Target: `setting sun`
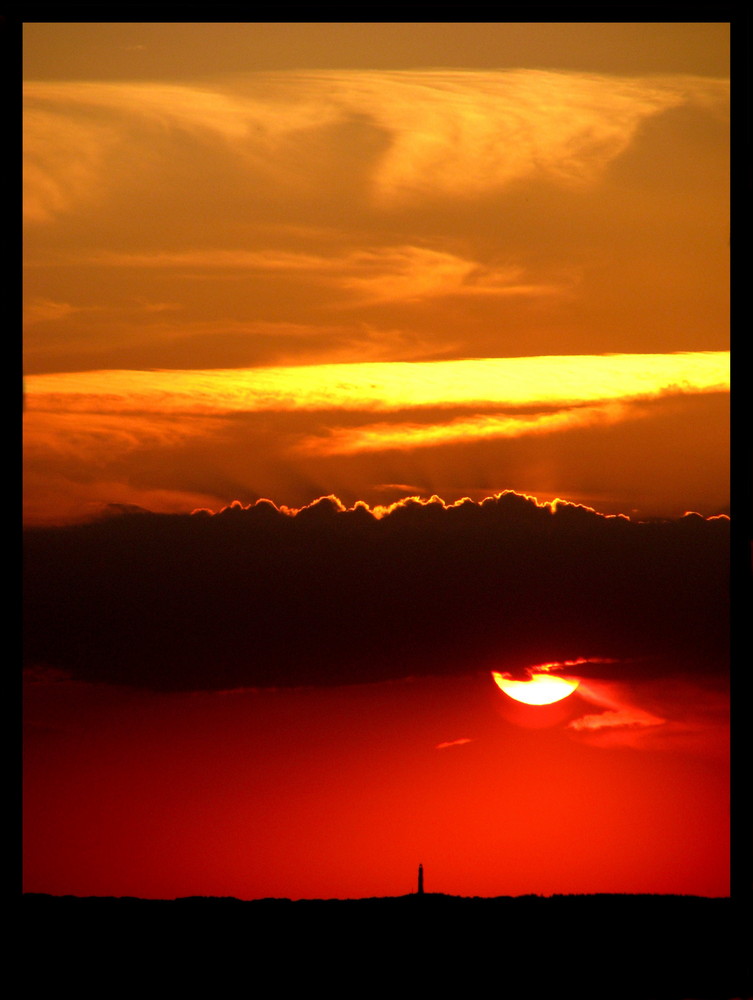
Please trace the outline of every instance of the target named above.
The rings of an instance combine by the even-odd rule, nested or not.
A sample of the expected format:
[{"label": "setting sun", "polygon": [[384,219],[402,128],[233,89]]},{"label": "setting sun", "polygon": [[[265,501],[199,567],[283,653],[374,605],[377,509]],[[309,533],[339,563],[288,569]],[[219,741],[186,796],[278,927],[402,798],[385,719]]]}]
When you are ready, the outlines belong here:
[{"label": "setting sun", "polygon": [[510,675],[493,671],[492,675],[496,684],[505,694],[519,702],[532,705],[548,705],[564,699],[575,691],[579,684],[579,680],[554,677],[546,673],[532,673],[529,680],[520,681],[512,679]]}]

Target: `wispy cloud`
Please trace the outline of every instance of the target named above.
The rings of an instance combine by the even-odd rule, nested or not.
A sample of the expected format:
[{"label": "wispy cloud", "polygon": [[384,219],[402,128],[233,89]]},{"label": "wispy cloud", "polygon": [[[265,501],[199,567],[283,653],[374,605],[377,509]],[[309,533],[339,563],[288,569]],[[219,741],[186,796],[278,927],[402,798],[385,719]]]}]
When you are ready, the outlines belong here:
[{"label": "wispy cloud", "polygon": [[585,730],[595,732],[604,730],[627,729],[635,730],[651,726],[661,726],[668,720],[633,706],[626,708],[610,709],[600,713],[583,716],[569,723],[569,728],[577,732]]},{"label": "wispy cloud", "polygon": [[105,453],[121,455],[147,448],[173,448],[200,437],[209,436],[220,429],[215,418],[204,416],[188,421],[171,420],[154,413],[130,415],[125,421],[116,413],[57,413],[52,416],[27,411],[25,418],[24,441],[27,460],[31,462],[54,455],[61,459],[65,458],[92,461],[96,466],[99,456]]},{"label": "wispy cloud", "polygon": [[600,710],[582,715],[569,722],[567,728],[576,736],[595,746],[695,751],[726,756],[728,748],[729,699],[727,691],[717,687],[700,688],[695,678],[679,678],[625,682],[587,679],[581,682],[577,695]]},{"label": "wispy cloud", "polygon": [[79,311],[81,307],[77,307],[70,303],[40,298],[30,302],[24,310],[24,321],[26,325],[35,325],[39,323],[55,322],[65,318]]},{"label": "wispy cloud", "polygon": [[289,190],[310,188],[311,142],[323,143],[345,158],[351,153],[333,126],[361,123],[383,139],[379,153],[372,152],[360,166],[371,200],[386,206],[440,197],[465,199],[503,187],[527,177],[542,177],[556,184],[576,187],[595,183],[607,165],[627,149],[644,121],[670,108],[690,103],[711,112],[723,112],[729,94],[727,81],[690,77],[624,78],[592,74],[521,69],[493,71],[326,71],[258,73],[228,85],[205,87],[161,83],[29,82],[25,89],[26,212],[30,221],[45,222],[113,189],[127,176],[117,156],[124,142],[137,147],[146,140],[138,129],[150,129],[150,169],[160,160],[155,138],[167,144],[174,128],[215,144],[219,138],[230,154],[241,158],[252,176],[271,178],[284,173]]},{"label": "wispy cloud", "polygon": [[142,253],[103,252],[85,257],[82,262],[101,266],[152,269],[169,269],[182,273],[209,272],[213,274],[238,271],[264,274],[305,277],[346,293],[350,303],[359,305],[385,302],[418,301],[440,296],[540,296],[566,293],[573,278],[567,282],[536,279],[519,266],[493,266],[453,253],[426,247],[403,245],[357,249],[337,256],[274,250],[229,250],[218,248]]}]

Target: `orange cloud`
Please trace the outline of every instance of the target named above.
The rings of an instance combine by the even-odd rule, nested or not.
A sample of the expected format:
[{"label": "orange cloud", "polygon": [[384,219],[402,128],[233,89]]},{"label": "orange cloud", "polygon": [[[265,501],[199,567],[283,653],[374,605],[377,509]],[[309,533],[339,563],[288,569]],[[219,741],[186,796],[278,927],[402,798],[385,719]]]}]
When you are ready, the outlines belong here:
[{"label": "orange cloud", "polygon": [[622,77],[583,73],[519,69],[514,70],[300,71],[249,74],[246,78],[210,87],[159,83],[29,82],[25,87],[25,176],[27,217],[34,222],[49,222],[83,202],[97,200],[125,179],[118,154],[122,145],[149,144],[150,156],[143,169],[154,168],[155,139],[166,143],[174,129],[215,144],[220,140],[230,156],[242,159],[251,173],[266,180],[284,174],[289,189],[308,190],[313,159],[307,154],[314,143],[337,144],[335,125],[357,122],[384,139],[381,156],[369,155],[360,167],[373,201],[389,205],[439,197],[466,199],[529,177],[542,177],[559,185],[580,186],[595,183],[607,165],[627,149],[647,118],[688,103],[714,113],[724,112],[728,98],[727,81],[688,76]]},{"label": "orange cloud", "polygon": [[38,323],[45,323],[59,321],[77,312],[81,309],[69,303],[46,299],[36,299],[28,304],[24,311],[24,321],[26,325],[34,325]]},{"label": "orange cloud", "polygon": [[535,281],[518,266],[494,267],[451,253],[424,247],[402,245],[355,250],[339,256],[269,250],[260,251],[205,249],[175,252],[131,253],[104,252],[85,258],[86,263],[104,266],[222,272],[244,271],[290,275],[303,275],[349,294],[359,304],[416,301],[438,296],[534,296],[564,294],[569,286],[564,282]]},{"label": "orange cloud", "polygon": [[108,190],[107,167],[118,145],[118,133],[105,124],[76,116],[64,107],[65,101],[58,107],[27,107],[24,112],[24,165],[23,204],[24,218],[33,223],[49,223],[80,204],[95,203],[105,196]]},{"label": "orange cloud", "polygon": [[220,429],[210,416],[178,421],[163,417],[156,413],[131,415],[125,421],[119,414],[90,412],[80,413],[62,411],[55,413],[26,412],[24,423],[24,444],[27,460],[33,463],[38,458],[48,458],[54,453],[58,458],[89,461],[97,465],[101,454],[124,454],[145,448],[173,448],[199,436],[207,436]]},{"label": "orange cloud", "polygon": [[187,489],[179,489],[133,484],[127,474],[118,479],[109,474],[93,480],[46,467],[43,472],[33,469],[24,471],[24,513],[31,524],[57,524],[100,516],[113,507],[130,505],[150,510],[179,513],[191,508],[220,507],[220,501],[216,495]]}]

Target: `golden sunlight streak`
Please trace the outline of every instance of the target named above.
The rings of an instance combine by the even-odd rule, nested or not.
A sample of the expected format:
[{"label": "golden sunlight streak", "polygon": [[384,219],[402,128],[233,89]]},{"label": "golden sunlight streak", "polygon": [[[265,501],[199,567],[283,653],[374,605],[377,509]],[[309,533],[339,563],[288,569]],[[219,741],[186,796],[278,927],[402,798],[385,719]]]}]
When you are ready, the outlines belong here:
[{"label": "golden sunlight streak", "polygon": [[353,428],[332,429],[326,437],[312,436],[302,439],[295,450],[309,454],[329,455],[444,445],[548,433],[601,424],[609,424],[648,415],[645,409],[620,403],[608,403],[601,406],[577,407],[550,413],[539,413],[523,416],[480,415],[465,419],[460,418],[441,424],[424,424],[382,423]]},{"label": "golden sunlight streak", "polygon": [[498,687],[507,695],[517,701],[531,705],[548,705],[561,700],[573,693],[580,684],[579,680],[552,676],[547,673],[532,672],[529,680],[520,681],[512,679],[509,674],[493,671],[492,676]]},{"label": "golden sunlight streak", "polygon": [[657,396],[669,392],[692,393],[721,391],[729,388],[729,351],[656,354],[622,354],[499,358],[420,362],[375,362],[239,369],[130,371],[124,370],[28,375],[25,386],[27,409],[78,412],[211,414],[284,410],[358,410],[382,412],[418,407],[559,405]]}]

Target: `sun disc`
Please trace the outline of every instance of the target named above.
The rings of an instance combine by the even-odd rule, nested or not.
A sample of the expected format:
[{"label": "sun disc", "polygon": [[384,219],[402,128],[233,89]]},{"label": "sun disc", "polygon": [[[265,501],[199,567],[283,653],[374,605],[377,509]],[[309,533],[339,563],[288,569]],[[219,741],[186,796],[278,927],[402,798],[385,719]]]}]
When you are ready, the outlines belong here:
[{"label": "sun disc", "polygon": [[496,684],[505,694],[519,702],[532,705],[547,705],[561,700],[573,693],[579,685],[579,680],[563,678],[544,673],[533,673],[529,680],[520,681],[513,679],[508,675],[493,671],[492,675]]}]

